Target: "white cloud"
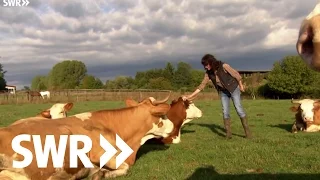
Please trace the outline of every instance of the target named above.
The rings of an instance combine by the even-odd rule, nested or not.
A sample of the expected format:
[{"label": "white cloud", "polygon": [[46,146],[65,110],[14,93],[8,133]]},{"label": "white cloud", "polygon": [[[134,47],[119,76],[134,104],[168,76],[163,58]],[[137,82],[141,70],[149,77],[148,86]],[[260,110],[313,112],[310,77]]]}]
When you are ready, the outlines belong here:
[{"label": "white cloud", "polygon": [[273,31],[269,33],[264,42],[264,46],[268,48],[277,48],[283,46],[295,46],[296,40],[297,40],[298,30],[296,29],[289,29],[285,27],[281,27],[280,29],[276,29]]},{"label": "white cloud", "polygon": [[[127,63],[140,63],[144,61],[175,60],[189,59],[197,55],[211,52],[218,56],[228,57],[238,59],[245,59],[244,55],[248,53],[261,52],[265,49],[282,49],[286,51],[295,52],[294,46],[300,22],[314,7],[317,0],[304,1],[278,0],[216,0],[212,1],[202,0],[197,1],[177,0],[165,0],[161,1],[145,0],[132,1],[128,0],[79,0],[64,1],[60,0],[38,0],[31,2],[30,7],[12,8],[6,8],[0,7],[0,48],[1,62],[6,70],[10,82],[21,82],[16,74],[21,73],[21,67],[12,65],[17,63],[25,67],[22,72],[31,76],[35,74],[34,67],[27,65],[39,62],[37,67],[44,71],[49,69],[56,63],[65,59],[76,59],[81,60],[88,66],[100,66]],[[25,85],[27,80],[22,80]]]}]

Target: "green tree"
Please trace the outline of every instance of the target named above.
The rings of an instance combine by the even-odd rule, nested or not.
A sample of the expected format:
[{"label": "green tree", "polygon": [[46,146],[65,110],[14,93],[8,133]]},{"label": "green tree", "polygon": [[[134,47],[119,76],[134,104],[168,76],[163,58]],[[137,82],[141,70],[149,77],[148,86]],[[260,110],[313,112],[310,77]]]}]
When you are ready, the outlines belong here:
[{"label": "green tree", "polygon": [[[204,77],[205,73],[203,70],[192,70],[191,73],[192,78],[191,81],[191,88],[196,88],[202,81]],[[210,84],[213,84],[211,83],[207,83],[209,84],[205,87],[209,87]]]},{"label": "green tree", "polygon": [[146,72],[137,72],[135,76],[134,82],[135,86],[137,86],[139,88],[146,88],[148,81],[149,83],[149,79],[146,75]]},{"label": "green tree", "polygon": [[117,76],[111,84],[113,87],[113,89],[130,89],[130,78],[129,78],[125,76]]},{"label": "green tree", "polygon": [[163,70],[161,69],[151,69],[145,72],[146,77],[148,77],[149,79],[160,78],[158,77],[163,77]]},{"label": "green tree", "polygon": [[75,60],[66,60],[64,61],[56,64],[52,69],[49,74],[49,86],[53,89],[71,89],[76,88],[80,86],[80,83],[85,76],[87,72],[86,66],[83,62]]},{"label": "green tree", "polygon": [[46,76],[38,75],[36,76],[32,79],[31,85],[31,89],[34,90],[46,90],[47,88],[47,78]]},{"label": "green tree", "polygon": [[136,82],[134,78],[132,77],[126,77],[129,85],[129,89],[136,89],[139,87],[134,83]]},{"label": "green tree", "polygon": [[0,90],[5,90],[6,82],[5,77],[4,79],[6,71],[4,71],[3,66],[4,65],[0,64]]},{"label": "green tree", "polygon": [[299,97],[304,94],[308,93],[315,90],[315,82],[320,78],[318,73],[314,71],[307,67],[305,63],[303,62],[299,56],[286,56],[283,60],[275,63],[272,70],[268,75],[267,80],[268,78],[268,84],[269,88],[279,94],[286,96],[290,96]]},{"label": "green tree", "polygon": [[163,77],[168,80],[169,80],[170,83],[173,83],[173,81],[175,70],[174,66],[169,62],[166,64],[166,66],[163,71]]},{"label": "green tree", "polygon": [[152,89],[165,90],[169,90],[173,89],[173,88],[170,81],[167,79],[163,77],[157,77],[159,78],[150,79],[148,84],[148,88]]},{"label": "green tree", "polygon": [[116,89],[116,85],[114,81],[112,80],[107,80],[105,86],[106,89]]},{"label": "green tree", "polygon": [[103,84],[101,80],[92,75],[87,75],[82,79],[81,83],[80,88],[85,89],[99,89],[103,87]]},{"label": "green tree", "polygon": [[175,72],[174,78],[173,80],[175,85],[177,89],[186,88],[190,87],[192,80],[192,76],[191,71],[192,67],[187,63],[183,62],[179,62],[177,66],[177,70]]}]

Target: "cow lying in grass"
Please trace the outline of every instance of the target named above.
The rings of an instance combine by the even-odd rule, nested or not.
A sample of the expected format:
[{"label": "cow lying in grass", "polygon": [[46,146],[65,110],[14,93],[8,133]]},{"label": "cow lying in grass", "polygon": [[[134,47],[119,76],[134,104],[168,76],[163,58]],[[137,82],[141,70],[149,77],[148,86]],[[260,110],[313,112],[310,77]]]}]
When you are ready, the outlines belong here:
[{"label": "cow lying in grass", "polygon": [[67,112],[71,110],[73,106],[73,103],[57,103],[53,105],[52,106],[52,107],[41,112],[35,116],[18,120],[11,124],[11,126],[14,125],[24,122],[29,121],[37,121],[47,119],[55,119],[67,117]]},{"label": "cow lying in grass", "polygon": [[320,131],[320,101],[318,100],[307,99],[303,99],[301,100],[292,100],[292,104],[298,104],[298,106],[294,106],[290,107],[290,110],[296,113],[295,116],[295,121],[292,127],[292,133],[296,133],[299,131],[311,132],[315,132]]},{"label": "cow lying in grass", "polygon": [[[193,120],[193,119],[202,117],[202,111],[197,107],[195,105],[192,101],[186,100],[184,101],[181,96],[179,98],[172,101],[170,105],[170,109],[167,113],[166,116],[174,125],[174,129],[167,138],[160,138],[150,135],[149,136],[149,137],[144,140],[147,140],[152,139],[158,143],[165,144],[177,144],[181,142],[181,128],[187,123],[188,123]],[[125,103],[128,107],[137,105],[139,103],[131,99],[126,99]]]},{"label": "cow lying in grass", "polygon": [[[109,178],[126,175],[129,168],[136,162],[136,155],[147,134],[152,134],[158,137],[168,137],[172,131],[174,126],[171,121],[162,118],[171,107],[163,101],[158,101],[153,98],[149,98],[144,100],[135,106],[115,109],[109,109],[86,112],[63,118],[59,118],[55,120],[27,121],[6,127],[0,129],[0,159],[0,179],[24,180],[73,179],[78,179],[85,178],[92,174],[92,179],[101,179],[101,177]],[[84,168],[83,162],[79,162],[78,167],[70,167],[70,156],[76,154],[72,154],[69,141],[66,142],[67,145],[65,150],[63,167],[56,169],[53,165],[52,153],[49,153],[48,166],[45,168],[39,168],[35,159],[37,158],[33,158],[30,165],[22,169],[12,167],[12,159],[20,161],[24,159],[22,155],[15,153],[11,147],[12,138],[21,134],[40,135],[42,140],[48,135],[54,135],[54,140],[58,145],[59,135],[85,135],[91,138],[92,144],[92,148],[85,154],[94,166],[93,168]],[[99,169],[100,163],[100,157],[106,152],[100,145],[100,133],[114,147],[118,147],[116,141],[116,133],[134,152],[116,169],[116,159],[121,151],[119,151],[103,167],[103,169]],[[25,148],[30,150],[33,156],[35,157],[35,148],[32,141],[24,141],[21,145]],[[79,142],[79,149],[83,148],[84,144]],[[41,141],[41,145],[44,146],[44,141]]]}]

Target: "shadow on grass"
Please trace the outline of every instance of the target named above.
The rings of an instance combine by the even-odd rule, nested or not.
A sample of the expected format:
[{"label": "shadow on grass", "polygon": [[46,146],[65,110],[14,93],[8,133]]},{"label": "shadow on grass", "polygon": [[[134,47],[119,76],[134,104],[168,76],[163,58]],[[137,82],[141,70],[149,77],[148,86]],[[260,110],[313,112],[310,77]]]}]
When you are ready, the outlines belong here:
[{"label": "shadow on grass", "polygon": [[291,132],[292,128],[293,125],[291,124],[279,124],[277,125],[267,125],[270,127],[283,129],[289,132]]},{"label": "shadow on grass", "polygon": [[161,144],[152,144],[152,140],[151,143],[147,144],[147,143],[141,146],[138,151],[137,154],[136,158],[137,160],[148,153],[152,151],[163,151],[167,150],[170,146]]},{"label": "shadow on grass", "polygon": [[196,131],[194,130],[183,130],[182,128],[181,133],[181,134],[194,133]]},{"label": "shadow on grass", "polygon": [[[153,138],[145,142],[145,144],[140,147],[137,154],[137,159],[138,159],[144,155],[152,151],[163,151],[167,150],[170,146],[170,144],[165,144],[161,142],[161,140]],[[193,130],[181,130],[181,134],[192,133],[196,132]]]},{"label": "shadow on grass", "polygon": [[302,179],[315,180],[320,178],[320,174],[278,174],[262,173],[242,174],[219,174],[215,169],[213,166],[207,166],[203,167],[197,168],[193,174],[185,179],[186,180],[209,180],[213,179],[226,180],[272,180],[280,179],[289,180],[300,180]]},{"label": "shadow on grass", "polygon": [[[222,137],[225,137],[225,131],[224,127],[218,125],[212,124],[191,124],[193,125],[197,125],[203,127],[209,128],[212,132]],[[246,136],[232,133],[232,135],[240,137],[244,137]],[[232,125],[231,127],[231,133],[232,131]]]}]

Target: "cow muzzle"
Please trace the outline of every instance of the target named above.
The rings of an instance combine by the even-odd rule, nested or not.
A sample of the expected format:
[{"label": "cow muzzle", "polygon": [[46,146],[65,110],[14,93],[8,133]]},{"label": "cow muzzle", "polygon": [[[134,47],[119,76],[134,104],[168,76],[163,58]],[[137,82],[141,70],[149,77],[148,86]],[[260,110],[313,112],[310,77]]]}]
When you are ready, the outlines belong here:
[{"label": "cow muzzle", "polygon": [[302,21],[297,42],[296,43],[296,49],[298,53],[307,65],[312,69],[318,71],[320,71],[320,17],[319,13],[320,9],[320,3],[318,3],[310,14]]},{"label": "cow muzzle", "polygon": [[305,117],[303,118],[304,122],[310,123],[313,122],[313,118]]}]

